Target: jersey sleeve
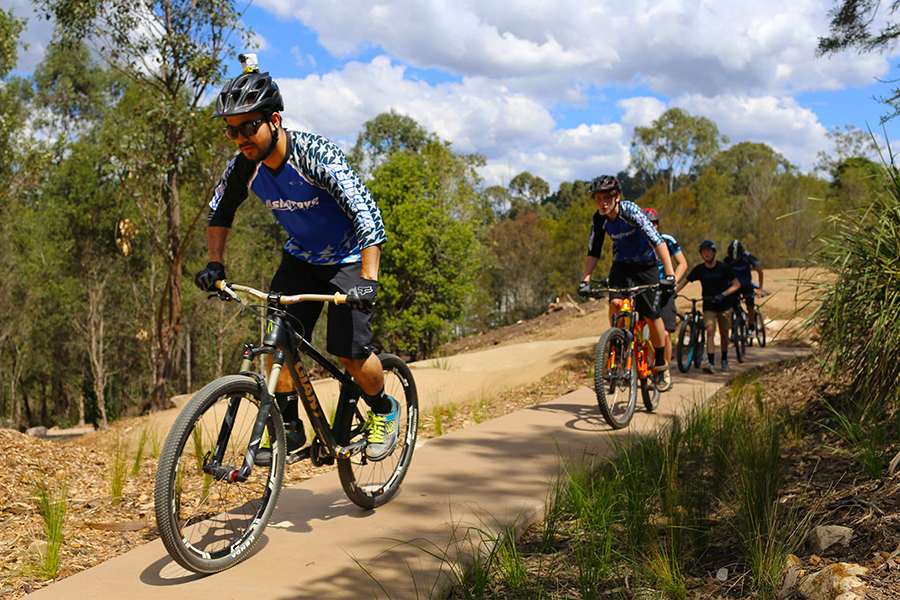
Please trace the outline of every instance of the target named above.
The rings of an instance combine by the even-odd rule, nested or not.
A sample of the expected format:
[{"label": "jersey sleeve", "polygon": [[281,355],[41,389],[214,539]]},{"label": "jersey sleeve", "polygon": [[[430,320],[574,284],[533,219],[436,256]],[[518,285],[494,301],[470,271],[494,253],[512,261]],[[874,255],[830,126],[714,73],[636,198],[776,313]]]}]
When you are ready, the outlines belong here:
[{"label": "jersey sleeve", "polygon": [[761,262],[753,255],[749,253],[746,254],[746,255],[750,264],[752,268],[756,268],[761,266]]},{"label": "jersey sleeve", "polygon": [[603,226],[605,219],[598,211],[594,213],[592,220],[592,225],[588,247],[588,255],[596,258],[600,257],[605,236],[605,230]]},{"label": "jersey sleeve", "polygon": [[691,282],[696,281],[700,279],[700,275],[698,269],[703,265],[697,265],[686,275],[686,280]]},{"label": "jersey sleeve", "polygon": [[670,235],[663,234],[662,236],[666,243],[671,257],[678,253],[682,252],[682,251],[676,239]]},{"label": "jersey sleeve", "polygon": [[380,210],[371,194],[360,177],[349,164],[344,154],[337,145],[322,136],[310,135],[303,145],[300,163],[308,169],[308,175],[312,183],[326,190],[339,204],[353,222],[360,249],[384,243],[387,239]]},{"label": "jersey sleeve", "polygon": [[629,201],[622,201],[620,204],[620,217],[643,233],[654,249],[665,242],[662,236],[649,220],[640,207],[634,203]]},{"label": "jersey sleeve", "polygon": [[259,165],[248,160],[241,154],[239,154],[229,162],[217,186],[213,192],[213,196],[209,204],[210,208],[207,221],[208,226],[216,226],[231,227],[236,210],[248,196],[250,183]]}]

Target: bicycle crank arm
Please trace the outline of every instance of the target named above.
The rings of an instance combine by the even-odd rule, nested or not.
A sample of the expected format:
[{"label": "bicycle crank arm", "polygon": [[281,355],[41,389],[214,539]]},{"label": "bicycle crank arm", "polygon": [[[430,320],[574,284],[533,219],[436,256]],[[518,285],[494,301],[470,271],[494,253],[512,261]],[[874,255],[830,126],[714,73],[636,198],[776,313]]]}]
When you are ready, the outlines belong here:
[{"label": "bicycle crank arm", "polygon": [[361,440],[345,446],[336,446],[335,453],[338,458],[344,459],[349,458],[363,452],[367,445],[367,440]]}]

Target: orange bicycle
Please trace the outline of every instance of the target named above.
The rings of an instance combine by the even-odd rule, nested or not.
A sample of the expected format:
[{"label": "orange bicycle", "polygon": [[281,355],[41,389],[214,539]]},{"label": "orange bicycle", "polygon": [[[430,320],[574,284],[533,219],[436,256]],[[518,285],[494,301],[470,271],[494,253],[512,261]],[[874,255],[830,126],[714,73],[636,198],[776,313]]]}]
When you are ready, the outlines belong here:
[{"label": "orange bicycle", "polygon": [[596,347],[594,379],[599,408],[605,420],[615,429],[625,428],[632,419],[636,404],[638,383],[641,388],[642,399],[647,410],[653,412],[658,406],[660,393],[656,385],[651,362],[654,352],[649,333],[649,325],[644,317],[640,316],[634,305],[635,296],[647,290],[658,288],[659,284],[643,285],[625,288],[610,288],[605,280],[592,280],[604,286],[592,289],[590,295],[596,298],[603,297],[604,292],[612,292],[624,295],[622,309],[615,317],[615,325],[603,333]]}]

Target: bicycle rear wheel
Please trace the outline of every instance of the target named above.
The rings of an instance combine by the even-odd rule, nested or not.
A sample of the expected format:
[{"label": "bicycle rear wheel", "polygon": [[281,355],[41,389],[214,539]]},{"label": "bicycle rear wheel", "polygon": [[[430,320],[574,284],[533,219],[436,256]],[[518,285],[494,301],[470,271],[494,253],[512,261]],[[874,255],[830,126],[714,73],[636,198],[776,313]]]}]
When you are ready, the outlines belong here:
[{"label": "bicycle rear wheel", "polygon": [[743,363],[745,354],[745,337],[743,319],[740,315],[736,315],[732,324],[731,338],[735,351],[736,357],[739,363]]},{"label": "bicycle rear wheel", "polygon": [[759,347],[764,348],[766,345],[766,331],[765,327],[764,320],[759,310],[757,308],[756,312],[754,322],[755,320],[755,336],[758,343]]},{"label": "bicycle rear wheel", "polygon": [[[195,573],[210,574],[230,568],[247,558],[258,541],[272,514],[281,489],[285,457],[284,428],[281,414],[274,406],[266,420],[273,456],[269,467],[254,466],[248,479],[243,482],[230,482],[229,478],[217,479],[201,470],[215,451],[218,441],[225,444],[221,466],[237,469],[242,466],[261,400],[259,387],[253,379],[238,374],[216,379],[199,391],[181,413],[170,431],[160,456],[155,486],[155,513],[160,536],[173,561]],[[220,441],[222,425],[231,420],[231,434]]]},{"label": "bicycle rear wheel", "polygon": [[636,365],[628,350],[625,332],[619,328],[610,328],[603,334],[598,342],[595,353],[595,389],[601,413],[606,421],[615,429],[625,428],[630,422],[635,409],[637,393],[637,374]]},{"label": "bicycle rear wheel", "polygon": [[[339,476],[343,488],[349,499],[360,507],[371,509],[385,504],[396,495],[409,467],[416,444],[418,423],[418,402],[416,386],[411,371],[403,360],[393,354],[379,354],[384,371],[385,392],[399,403],[401,412],[398,418],[398,443],[393,452],[384,459],[376,462],[367,459],[364,451],[350,458],[337,460]],[[363,438],[366,419],[358,402],[354,409],[341,412],[341,422],[335,424],[335,436],[338,443],[344,446]]]},{"label": "bicycle rear wheel", "polygon": [[679,371],[686,373],[690,371],[694,361],[694,357],[696,341],[695,339],[697,334],[694,321],[689,313],[683,321],[679,332],[676,350],[676,355]]}]

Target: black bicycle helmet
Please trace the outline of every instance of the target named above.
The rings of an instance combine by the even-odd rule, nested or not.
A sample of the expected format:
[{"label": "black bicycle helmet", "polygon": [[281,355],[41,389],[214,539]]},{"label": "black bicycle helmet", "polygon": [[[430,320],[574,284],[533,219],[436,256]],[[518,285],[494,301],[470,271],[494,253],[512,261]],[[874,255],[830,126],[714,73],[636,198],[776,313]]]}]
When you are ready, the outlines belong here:
[{"label": "black bicycle helmet", "polygon": [[716,251],[717,249],[715,244],[712,240],[706,239],[701,241],[699,245],[699,251],[702,251],[706,249],[710,249]]},{"label": "black bicycle helmet", "polygon": [[734,259],[740,260],[744,256],[745,252],[743,245],[739,240],[735,239],[730,243],[727,251],[727,255],[729,259],[736,260]]},{"label": "black bicycle helmet", "polygon": [[651,208],[646,208],[642,210],[651,223],[658,224],[659,222],[659,214],[655,209]]},{"label": "black bicycle helmet", "polygon": [[616,191],[620,196],[622,193],[622,189],[620,183],[615,176],[607,175],[603,175],[593,179],[590,188],[590,194],[594,194],[595,192],[608,191]]},{"label": "black bicycle helmet", "polygon": [[284,110],[284,104],[279,88],[268,72],[262,73],[257,71],[245,72],[227,82],[217,97],[216,106],[213,118],[237,115],[258,111],[267,115]]}]

